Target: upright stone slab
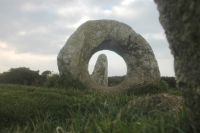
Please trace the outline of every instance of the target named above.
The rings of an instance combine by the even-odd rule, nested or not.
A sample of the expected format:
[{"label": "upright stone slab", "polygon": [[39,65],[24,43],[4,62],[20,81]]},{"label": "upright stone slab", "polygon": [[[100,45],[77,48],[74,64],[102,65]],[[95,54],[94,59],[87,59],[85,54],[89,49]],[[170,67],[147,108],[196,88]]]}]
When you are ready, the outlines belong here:
[{"label": "upright stone slab", "polygon": [[200,4],[200,0],[155,0],[156,4],[157,4],[160,15],[159,19],[165,31],[167,39],[170,45],[171,51],[174,57],[174,65],[177,82],[179,87],[182,92],[187,109],[187,113],[191,121],[196,124],[199,129],[200,125],[200,7],[199,9]]},{"label": "upright stone slab", "polygon": [[94,70],[91,76],[93,80],[94,80],[99,84],[103,86],[108,86],[108,63],[107,58],[105,54],[101,54],[101,56],[100,54],[95,65]]},{"label": "upright stone slab", "polygon": [[[93,89],[107,93],[123,93],[129,91],[129,90],[134,91],[134,86],[146,84],[159,81],[160,79],[160,74],[159,70],[158,65],[153,52],[150,46],[142,36],[138,34],[129,26],[123,23],[117,21],[111,20],[94,20],[92,21],[88,21],[81,25],[69,38],[64,46],[60,51],[57,58],[58,67],[60,75],[71,79],[71,78],[79,80],[88,86],[88,88]],[[115,52],[123,58],[126,63],[127,67],[127,73],[125,78],[122,83],[116,86],[108,87],[100,85],[93,80],[89,74],[88,69],[88,65],[89,61],[93,54],[101,50],[110,50]]]}]

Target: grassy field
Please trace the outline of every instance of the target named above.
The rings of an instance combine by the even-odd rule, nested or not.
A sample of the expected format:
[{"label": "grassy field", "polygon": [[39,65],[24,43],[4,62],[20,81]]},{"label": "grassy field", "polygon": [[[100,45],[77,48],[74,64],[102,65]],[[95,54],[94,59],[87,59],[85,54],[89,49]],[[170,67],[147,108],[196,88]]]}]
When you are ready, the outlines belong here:
[{"label": "grassy field", "polygon": [[[144,96],[140,96],[126,95],[116,96],[108,94],[104,94],[89,90],[58,89],[54,88],[50,89],[48,88],[24,86],[18,85],[0,84],[0,132],[4,133],[76,133],[178,133],[195,132],[195,129],[193,125],[189,123],[184,110],[179,114],[159,111],[159,110],[152,109],[145,113],[146,105],[144,104],[136,107],[130,110],[125,107],[130,100],[134,100],[140,97],[146,97]],[[176,90],[169,89],[168,93],[179,95],[181,94]]]}]

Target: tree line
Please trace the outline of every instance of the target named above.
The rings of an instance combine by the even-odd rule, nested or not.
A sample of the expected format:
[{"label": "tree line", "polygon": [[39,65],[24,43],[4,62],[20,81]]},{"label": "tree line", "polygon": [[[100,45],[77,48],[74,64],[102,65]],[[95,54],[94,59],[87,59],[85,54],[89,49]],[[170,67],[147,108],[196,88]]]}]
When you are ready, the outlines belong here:
[{"label": "tree line", "polygon": [[38,71],[30,70],[30,68],[22,67],[18,67],[20,68],[12,68],[6,72],[1,73],[0,76],[0,83],[11,84],[16,84],[32,86],[40,86],[44,85],[44,84],[47,80],[48,76],[50,76],[52,74],[51,71],[47,70],[41,73],[41,76],[39,73],[39,69]]},{"label": "tree line", "polygon": [[22,67],[18,67],[20,68],[12,68],[6,72],[4,72],[1,74],[0,75],[0,83],[7,84],[15,84],[31,86],[42,86],[50,88],[68,88],[81,89],[85,89],[86,87],[84,84],[77,80],[73,79],[65,79],[64,77],[60,77],[59,74],[52,74],[52,72],[48,70],[45,71],[40,74],[39,73],[39,69],[38,71],[30,70],[30,68]]},{"label": "tree line", "polygon": [[[11,84],[15,84],[33,86],[45,86],[50,88],[53,87],[59,88],[68,87],[82,88],[86,86],[84,86],[79,82],[72,79],[67,81],[61,77],[57,74],[52,74],[52,72],[48,70],[45,71],[40,74],[39,73],[39,69],[38,71],[30,70],[30,68],[22,67],[18,67],[20,68],[12,68],[6,72],[4,72],[1,74],[0,75],[0,83]],[[108,86],[114,86],[119,84],[124,80],[125,76],[125,75],[123,76],[118,76],[108,77]],[[176,81],[175,77],[161,77],[161,80],[165,81],[171,89],[172,88],[176,88]]]}]

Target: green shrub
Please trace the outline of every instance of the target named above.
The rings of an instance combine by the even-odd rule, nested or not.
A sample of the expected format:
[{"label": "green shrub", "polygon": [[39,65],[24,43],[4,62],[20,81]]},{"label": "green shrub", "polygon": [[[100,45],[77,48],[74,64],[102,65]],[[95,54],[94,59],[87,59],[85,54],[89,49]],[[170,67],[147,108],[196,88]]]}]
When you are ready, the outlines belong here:
[{"label": "green shrub", "polygon": [[169,88],[171,89],[168,89],[168,93],[173,95],[182,96],[182,94],[180,90],[178,89],[176,89],[172,88],[173,89]]},{"label": "green shrub", "polygon": [[62,82],[63,84],[62,83],[63,87],[67,88],[68,87],[75,89],[85,89],[88,87],[80,81],[75,79],[69,79],[67,80],[64,78],[61,80],[65,82]]},{"label": "green shrub", "polygon": [[108,77],[108,86],[114,86],[119,84],[124,80],[126,75],[122,76],[116,76]]},{"label": "green shrub", "polygon": [[165,81],[169,86],[171,88],[176,88],[176,81],[175,77],[169,77],[165,76],[167,77],[161,77],[161,80]]},{"label": "green shrub", "polygon": [[55,88],[57,88],[59,84],[60,80],[60,78],[58,74],[53,74],[52,76],[47,78],[46,83],[45,81],[44,86],[48,87],[49,88],[57,87]]},{"label": "green shrub", "polygon": [[46,87],[51,88],[66,88],[81,89],[85,89],[86,87],[83,83],[78,80],[72,79],[67,79],[63,77],[61,77],[57,74],[53,74],[52,76],[48,77],[46,82],[44,84]]},{"label": "green shrub", "polygon": [[168,85],[165,81],[161,80],[158,82],[151,83],[141,86],[136,86],[132,89],[131,93],[134,93],[134,95],[141,95],[152,94],[163,93],[168,91]]}]

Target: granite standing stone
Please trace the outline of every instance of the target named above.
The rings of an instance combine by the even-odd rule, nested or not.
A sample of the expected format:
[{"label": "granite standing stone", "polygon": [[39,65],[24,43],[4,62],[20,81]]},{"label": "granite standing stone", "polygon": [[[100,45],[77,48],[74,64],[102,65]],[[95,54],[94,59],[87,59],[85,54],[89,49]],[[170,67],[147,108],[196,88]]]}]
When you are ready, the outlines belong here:
[{"label": "granite standing stone", "polygon": [[[81,25],[69,38],[64,46],[60,51],[57,58],[58,67],[60,75],[72,79],[70,78],[76,79],[88,86],[88,88],[96,90],[107,93],[111,93],[113,94],[126,92],[130,90],[134,91],[134,86],[142,85],[150,83],[160,81],[160,74],[159,70],[158,65],[153,52],[150,46],[142,36],[138,34],[129,26],[121,22],[113,20],[91,20],[93,21],[88,21]],[[90,59],[93,54],[102,50],[110,50],[115,52],[123,58],[126,63],[127,67],[127,74],[123,82],[116,86],[110,87],[100,85],[93,80],[89,74],[88,69],[88,64]]]},{"label": "granite standing stone", "polygon": [[165,31],[168,42],[172,53],[174,57],[174,65],[177,83],[179,88],[182,92],[187,109],[187,114],[193,123],[200,127],[200,7],[200,0],[155,0],[158,10],[160,14],[160,22],[163,27]]},{"label": "granite standing stone", "polygon": [[104,86],[108,86],[108,63],[107,58],[105,54],[101,54],[101,56],[100,54],[95,65],[94,70],[91,76],[93,80],[94,80],[99,84]]}]

